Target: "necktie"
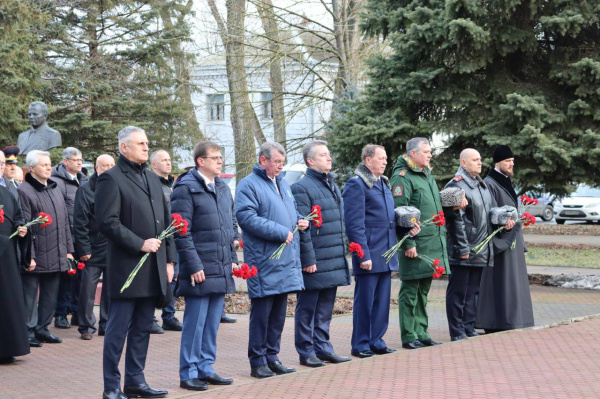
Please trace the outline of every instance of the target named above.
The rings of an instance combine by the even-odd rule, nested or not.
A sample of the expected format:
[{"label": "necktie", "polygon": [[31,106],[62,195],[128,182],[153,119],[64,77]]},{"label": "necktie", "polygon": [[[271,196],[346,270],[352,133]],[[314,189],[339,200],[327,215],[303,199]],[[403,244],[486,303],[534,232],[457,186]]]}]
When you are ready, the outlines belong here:
[{"label": "necktie", "polygon": [[214,193],[215,191],[215,184],[211,182],[212,183],[208,183],[208,186],[207,184],[209,190]]}]

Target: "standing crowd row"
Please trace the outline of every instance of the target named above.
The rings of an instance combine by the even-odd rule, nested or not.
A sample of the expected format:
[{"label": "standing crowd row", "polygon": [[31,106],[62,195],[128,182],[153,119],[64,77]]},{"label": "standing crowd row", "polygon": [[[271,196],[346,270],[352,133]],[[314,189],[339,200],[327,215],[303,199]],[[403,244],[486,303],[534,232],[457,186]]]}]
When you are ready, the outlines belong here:
[{"label": "standing crowd row", "polygon": [[[147,385],[144,370],[150,334],[158,329],[153,309],[163,308],[163,328],[182,331],[180,353],[180,387],[191,390],[206,390],[209,385],[227,385],[234,381],[215,372],[218,327],[221,321],[236,321],[224,315],[224,297],[236,290],[232,272],[240,267],[236,253],[241,228],[245,263],[256,268],[258,273],[246,280],[251,306],[248,343],[248,355],[252,377],[265,378],[296,371],[278,361],[289,293],[298,293],[295,314],[295,344],[301,366],[315,367],[352,360],[336,353],[328,337],[337,288],[352,283],[347,257],[350,242],[361,250],[352,253],[352,272],[355,281],[351,354],[359,359],[396,352],[383,341],[389,324],[391,272],[398,271],[402,281],[398,300],[402,347],[408,350],[437,345],[428,332],[427,299],[433,277],[432,262],[450,276],[445,301],[451,341],[477,336],[476,327],[490,333],[534,325],[524,254],[525,246],[520,223],[510,220],[482,249],[472,250],[498,228],[490,219],[492,209],[507,205],[519,208],[519,201],[511,182],[515,157],[508,146],[498,146],[492,154],[494,166],[483,180],[482,159],[475,149],[465,149],[460,155],[460,167],[447,187],[459,187],[465,195],[459,206],[443,207],[430,165],[431,147],[424,137],[407,141],[405,154],[396,161],[390,180],[384,174],[387,163],[385,147],[372,144],[364,146],[359,166],[340,192],[326,141],[317,140],[307,143],[302,151],[307,174],[290,187],[281,177],[287,153],[279,143],[269,142],[262,145],[252,172],[237,185],[235,203],[228,186],[219,177],[224,163],[220,145],[209,141],[198,142],[193,151],[195,167],[173,179],[169,155],[160,149],[149,156],[149,143],[144,130],[130,125],[118,132],[119,156],[99,155],[91,178],[81,173],[82,153],[73,147],[63,150],[63,162],[52,168],[49,152],[31,151],[25,154],[28,171],[21,185],[12,172],[3,177],[6,165],[17,164],[18,147],[9,147],[0,154],[0,252],[0,299],[14,304],[0,329],[0,362],[8,363],[30,351],[29,347],[62,341],[47,329],[54,315],[56,328],[70,328],[67,313],[73,313],[70,324],[77,324],[83,340],[91,340],[94,333],[105,335],[103,352],[104,398],[165,397],[169,393]],[[419,209],[422,222],[443,211],[446,225],[416,222],[413,227],[399,227],[395,208],[409,206]],[[188,224],[187,230],[162,240],[155,238],[172,225],[172,214],[179,214]],[[93,309],[96,287],[103,273],[103,282],[98,331]],[[185,297],[183,324],[174,317],[174,296]],[[144,255],[150,254],[127,288],[122,288]],[[123,390],[118,365],[124,348],[126,352]],[[410,236],[393,256],[383,256],[406,235]],[[52,219],[30,224],[41,212]],[[319,208],[318,224],[306,217]]]}]

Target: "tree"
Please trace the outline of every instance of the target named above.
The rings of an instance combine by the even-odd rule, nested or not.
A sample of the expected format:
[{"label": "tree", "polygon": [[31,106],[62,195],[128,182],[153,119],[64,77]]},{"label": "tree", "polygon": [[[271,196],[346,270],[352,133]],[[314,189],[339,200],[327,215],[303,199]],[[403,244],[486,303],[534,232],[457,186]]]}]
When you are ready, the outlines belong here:
[{"label": "tree", "polygon": [[477,148],[488,160],[496,144],[509,144],[516,155],[515,179],[523,191],[542,185],[550,192],[563,193],[571,182],[598,183],[600,176],[600,110],[600,5],[596,2],[574,0],[542,1],[507,0],[461,0],[450,2],[439,0],[370,0],[361,25],[366,35],[387,37],[392,53],[381,55],[369,59],[370,82],[361,98],[346,105],[331,126],[332,144],[342,163],[356,163],[362,145],[372,142],[384,145],[393,159],[402,154],[405,141],[411,137],[444,134],[447,138],[447,146],[439,158],[443,174],[452,173],[459,152],[466,147]]}]

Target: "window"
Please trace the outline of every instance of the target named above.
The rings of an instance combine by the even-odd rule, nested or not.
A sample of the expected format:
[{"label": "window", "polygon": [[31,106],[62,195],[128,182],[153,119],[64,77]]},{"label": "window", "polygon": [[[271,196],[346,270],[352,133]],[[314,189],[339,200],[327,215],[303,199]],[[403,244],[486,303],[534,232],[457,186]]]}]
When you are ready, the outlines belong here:
[{"label": "window", "polygon": [[221,95],[217,94],[213,95],[207,95],[208,113],[208,119],[212,121],[223,121],[224,119],[225,108],[224,95],[220,94]]},{"label": "window", "polygon": [[272,119],[273,117],[272,106],[272,97],[273,97],[271,92],[265,92],[261,93],[261,108],[262,110],[261,115],[263,119]]}]

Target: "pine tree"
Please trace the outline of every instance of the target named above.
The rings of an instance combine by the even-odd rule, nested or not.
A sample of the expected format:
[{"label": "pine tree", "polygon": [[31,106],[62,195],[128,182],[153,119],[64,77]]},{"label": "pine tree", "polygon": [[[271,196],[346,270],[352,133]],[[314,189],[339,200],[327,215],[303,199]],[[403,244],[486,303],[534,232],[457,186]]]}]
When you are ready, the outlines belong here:
[{"label": "pine tree", "polygon": [[388,37],[391,53],[370,59],[370,82],[360,99],[346,106],[349,110],[333,121],[330,140],[341,162],[356,164],[362,145],[372,142],[384,145],[393,160],[402,153],[406,139],[417,136],[430,137],[436,133],[448,136],[448,146],[438,158],[442,176],[453,172],[459,152],[466,147],[477,148],[490,165],[492,149],[499,144],[508,144],[516,155],[515,179],[523,191],[533,187],[544,186],[546,190],[561,193],[573,182],[599,183],[600,179],[600,55],[600,5],[597,1],[567,0],[546,1],[504,0],[453,0],[370,0],[362,22],[363,31],[368,35]]}]

